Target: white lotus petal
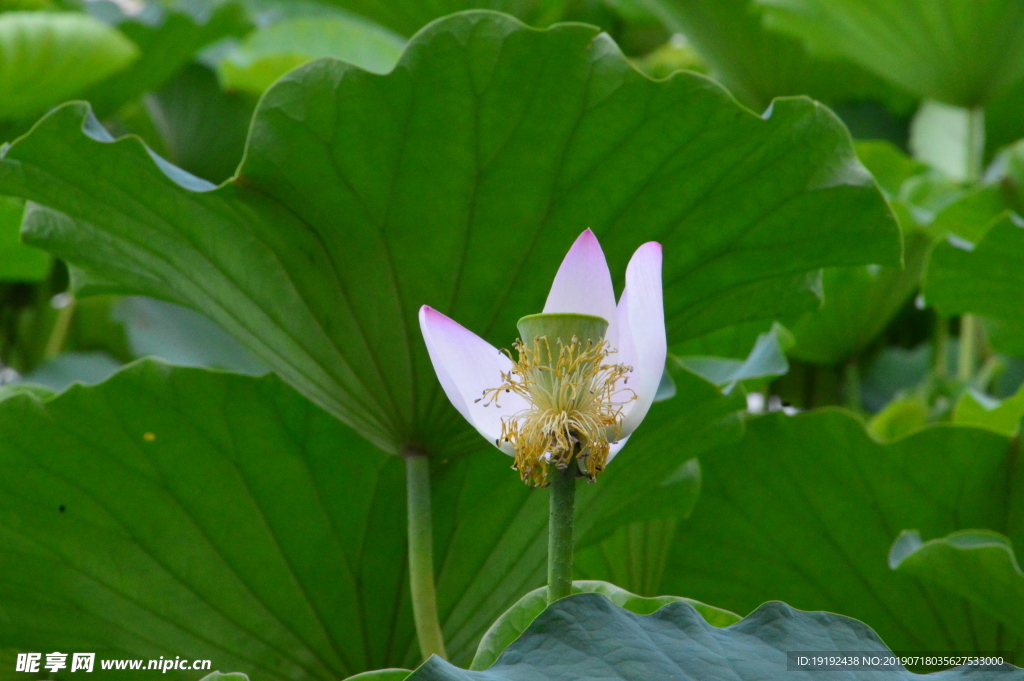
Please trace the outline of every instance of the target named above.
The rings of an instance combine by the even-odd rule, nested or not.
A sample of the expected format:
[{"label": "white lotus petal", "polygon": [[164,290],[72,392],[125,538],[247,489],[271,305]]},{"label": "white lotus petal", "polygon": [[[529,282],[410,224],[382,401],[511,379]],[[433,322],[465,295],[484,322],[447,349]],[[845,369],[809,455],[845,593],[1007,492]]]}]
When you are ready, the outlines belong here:
[{"label": "white lotus petal", "polygon": [[662,246],[654,241],[641,246],[634,254],[627,268],[626,285],[618,305],[619,355],[612,361],[632,366],[633,370],[624,386],[636,394],[637,399],[627,406],[622,426],[622,435],[627,436],[633,432],[646,415],[654,399],[664,371],[667,348],[665,329],[661,275],[662,263]]},{"label": "white lotus petal", "polygon": [[[577,239],[565,257],[556,275],[543,310],[544,313],[577,313],[597,316],[606,320],[611,324],[615,321],[616,307],[611,277],[604,254],[596,237],[588,228]],[[605,337],[614,345],[615,340],[610,333]]]},{"label": "white lotus petal", "polygon": [[624,447],[630,436],[626,435],[616,442],[609,444],[609,453],[606,461],[606,465],[612,461],[620,450]]},{"label": "white lotus petal", "polygon": [[[441,313],[427,306],[420,308],[420,324],[430,358],[446,395],[459,412],[493,445],[501,433],[502,417],[508,417],[528,407],[526,401],[514,393],[501,393],[498,403],[485,406],[487,400],[477,401],[485,390],[502,385],[501,372],[510,370],[512,364],[506,355],[478,336]],[[509,454],[515,453],[508,444],[503,443],[502,450]]]}]

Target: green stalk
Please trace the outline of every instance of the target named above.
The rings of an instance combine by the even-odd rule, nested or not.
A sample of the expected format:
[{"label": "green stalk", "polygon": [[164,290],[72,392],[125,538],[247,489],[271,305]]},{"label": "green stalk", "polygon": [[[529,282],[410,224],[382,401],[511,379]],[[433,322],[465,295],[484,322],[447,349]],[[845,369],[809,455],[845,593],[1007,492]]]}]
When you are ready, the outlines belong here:
[{"label": "green stalk", "polygon": [[968,124],[965,142],[966,150],[966,162],[965,175],[968,182],[973,184],[978,182],[981,176],[984,164],[985,137],[984,116],[984,108],[976,107],[968,110]]},{"label": "green stalk", "polygon": [[977,324],[978,320],[975,315],[965,314],[961,316],[960,325],[958,365],[957,377],[960,381],[967,382],[971,380],[974,374],[975,360],[978,333]]},{"label": "green stalk", "polygon": [[44,349],[43,359],[49,359],[54,357],[61,352],[66,342],[76,307],[76,301],[72,298],[66,301],[64,306],[58,309],[54,323]]},{"label": "green stalk", "polygon": [[408,543],[411,591],[414,619],[421,653],[424,660],[435,654],[446,659],[446,654],[443,637],[438,619],[434,578],[430,483],[428,457],[420,451],[408,450],[403,453],[406,466],[408,521]]},{"label": "green stalk", "polygon": [[860,373],[858,365],[856,361],[852,359],[845,364],[845,374],[844,378],[845,398],[847,408],[856,412],[860,412],[862,408],[860,397]]},{"label": "green stalk", "polygon": [[[984,161],[985,140],[984,111],[983,107],[976,107],[968,110],[968,124],[966,140],[966,176],[969,183],[977,183],[981,177]],[[970,381],[974,373],[979,335],[980,330],[977,317],[966,313],[961,318],[961,326],[958,363],[958,379],[964,382]]]},{"label": "green stalk", "polygon": [[576,470],[575,459],[563,470],[551,469],[550,477],[549,544],[548,567],[548,588],[547,599],[549,604],[571,594],[572,583],[574,542],[573,535],[575,487],[576,483]]},{"label": "green stalk", "polygon": [[948,374],[948,357],[949,319],[943,316],[936,315],[935,324],[935,347],[934,370],[935,375],[940,378],[946,378]]}]

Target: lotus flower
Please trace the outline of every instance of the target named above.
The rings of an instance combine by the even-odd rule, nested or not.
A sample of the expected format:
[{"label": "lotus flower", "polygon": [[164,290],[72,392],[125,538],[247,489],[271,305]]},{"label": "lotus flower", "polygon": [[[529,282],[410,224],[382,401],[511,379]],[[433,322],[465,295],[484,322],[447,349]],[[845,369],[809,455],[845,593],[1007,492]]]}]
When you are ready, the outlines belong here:
[{"label": "lotus flower", "polygon": [[662,246],[654,241],[639,246],[627,266],[625,288],[616,306],[609,268],[595,235],[588,228],[573,244],[556,274],[542,313],[525,317],[519,322],[520,338],[513,346],[519,358],[498,349],[440,312],[424,305],[420,311],[420,324],[428,352],[441,385],[454,407],[491,443],[516,459],[514,466],[529,485],[546,486],[551,466],[563,470],[575,461],[580,474],[592,480],[617,453],[645,417],[659,387],[665,366],[666,346],[661,278]]}]

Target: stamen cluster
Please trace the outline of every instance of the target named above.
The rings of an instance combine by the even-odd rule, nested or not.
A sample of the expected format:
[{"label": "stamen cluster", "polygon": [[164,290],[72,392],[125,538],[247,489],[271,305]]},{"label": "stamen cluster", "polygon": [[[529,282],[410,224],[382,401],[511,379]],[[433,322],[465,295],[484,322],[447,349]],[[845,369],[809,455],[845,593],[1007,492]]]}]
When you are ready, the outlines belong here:
[{"label": "stamen cluster", "polygon": [[624,405],[638,398],[632,390],[615,388],[620,379],[625,383],[632,368],[621,364],[606,363],[607,356],[614,353],[607,341],[582,342],[574,336],[568,344],[559,339],[553,344],[542,335],[528,345],[519,340],[513,346],[519,357],[513,360],[511,371],[501,373],[503,385],[484,391],[485,406],[500,406],[499,397],[504,392],[514,392],[527,400],[531,407],[502,419],[502,433],[496,443],[509,442],[515,450],[515,465],[525,483],[540,487],[548,486],[551,468],[562,470],[575,462],[581,475],[593,481],[606,465],[610,444],[620,439]]}]

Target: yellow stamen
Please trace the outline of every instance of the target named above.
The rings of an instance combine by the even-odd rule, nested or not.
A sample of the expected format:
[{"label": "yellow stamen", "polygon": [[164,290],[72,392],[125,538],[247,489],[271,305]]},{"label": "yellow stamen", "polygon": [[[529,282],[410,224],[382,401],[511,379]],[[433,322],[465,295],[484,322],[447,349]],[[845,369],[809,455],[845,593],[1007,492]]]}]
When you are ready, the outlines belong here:
[{"label": "yellow stamen", "polygon": [[[616,383],[631,371],[631,367],[606,362],[607,357],[614,352],[606,341],[581,343],[575,336],[568,345],[559,339],[554,342],[555,349],[545,336],[535,337],[531,347],[519,340],[513,346],[519,355],[510,371],[502,374],[503,384],[483,392],[487,405],[498,402],[502,392],[514,392],[528,401],[531,407],[502,419],[501,441],[509,442],[515,450],[515,466],[525,483],[541,487],[548,485],[548,473],[552,467],[562,470],[575,462],[581,473],[593,481],[606,465],[610,443],[620,439],[624,406],[637,398],[632,390],[616,390]],[[629,398],[617,399],[621,393],[629,393]]]}]

